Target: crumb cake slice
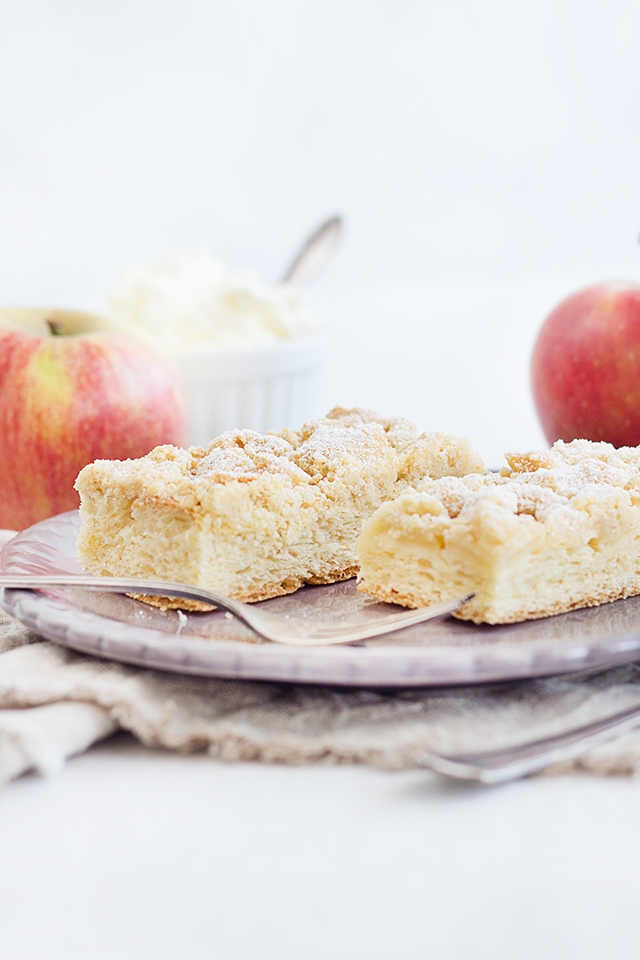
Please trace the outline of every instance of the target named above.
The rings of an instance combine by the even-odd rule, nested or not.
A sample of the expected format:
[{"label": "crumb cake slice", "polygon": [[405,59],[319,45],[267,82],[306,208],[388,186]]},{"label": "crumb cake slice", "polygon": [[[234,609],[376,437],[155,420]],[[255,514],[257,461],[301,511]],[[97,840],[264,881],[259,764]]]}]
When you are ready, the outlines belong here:
[{"label": "crumb cake slice", "polygon": [[78,556],[84,567],[95,574],[163,579],[200,585],[232,597],[251,602],[293,592],[305,583],[329,583],[357,575],[355,542],[363,521],[382,503],[423,478],[484,471],[481,461],[467,440],[438,433],[419,434],[407,419],[384,419],[368,411],[335,409],[327,416],[299,429],[263,436],[247,430],[224,433],[206,448],[161,446],[139,460],[94,462],[82,470],[75,484],[81,498]]},{"label": "crumb cake slice", "polygon": [[560,441],[548,452],[507,455],[509,467],[496,474],[426,481],[379,508],[364,525],[356,547],[362,572],[359,590],[380,599],[416,608],[475,591],[475,595],[455,616],[477,622],[504,623],[547,616],[640,593],[640,448],[615,448],[608,444],[580,440],[567,443]]}]

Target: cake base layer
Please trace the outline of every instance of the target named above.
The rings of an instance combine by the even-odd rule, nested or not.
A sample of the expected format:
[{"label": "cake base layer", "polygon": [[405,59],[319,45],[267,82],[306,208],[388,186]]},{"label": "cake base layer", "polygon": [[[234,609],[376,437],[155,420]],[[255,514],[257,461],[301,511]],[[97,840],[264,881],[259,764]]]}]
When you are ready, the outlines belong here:
[{"label": "cake base layer", "polygon": [[[328,584],[350,579],[356,577],[359,571],[359,567],[350,567],[345,570],[332,572],[329,576],[322,579],[310,578],[305,581],[299,580],[295,581],[291,580],[278,584],[266,584],[261,594],[234,598],[250,603],[289,594],[306,585],[315,585]],[[204,602],[185,598],[132,593],[127,595],[163,610],[177,609],[188,610],[196,612],[209,612],[215,609],[214,605]]]}]

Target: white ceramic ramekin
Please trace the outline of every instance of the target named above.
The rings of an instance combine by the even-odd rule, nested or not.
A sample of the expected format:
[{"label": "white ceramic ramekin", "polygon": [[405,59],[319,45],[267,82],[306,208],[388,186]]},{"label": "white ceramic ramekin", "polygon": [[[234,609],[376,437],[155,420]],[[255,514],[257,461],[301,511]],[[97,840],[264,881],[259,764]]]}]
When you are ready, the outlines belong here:
[{"label": "white ceramic ramekin", "polygon": [[172,354],[182,374],[186,388],[189,423],[189,445],[205,446],[215,437],[228,430],[248,428],[263,433],[288,427],[298,427],[315,414],[314,405],[324,353],[324,336],[312,334],[257,347],[222,349],[209,345],[173,350]]}]

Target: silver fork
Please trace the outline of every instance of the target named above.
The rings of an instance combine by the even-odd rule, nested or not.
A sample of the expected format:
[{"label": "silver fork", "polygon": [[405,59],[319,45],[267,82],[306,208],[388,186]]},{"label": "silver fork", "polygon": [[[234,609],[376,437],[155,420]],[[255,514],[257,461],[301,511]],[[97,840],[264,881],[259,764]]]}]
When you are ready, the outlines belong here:
[{"label": "silver fork", "polygon": [[551,736],[499,749],[464,754],[446,755],[427,753],[420,757],[421,765],[436,772],[455,779],[476,781],[487,784],[495,784],[510,781],[537,772],[554,763],[575,757],[589,749],[616,738],[640,726],[640,705]]},{"label": "silver fork", "polygon": [[278,643],[299,646],[311,646],[341,644],[381,636],[455,611],[471,598],[473,594],[458,597],[452,600],[426,607],[387,615],[366,623],[339,625],[323,624],[271,612],[218,594],[205,588],[155,580],[128,578],[63,575],[22,575],[0,574],[0,588],[38,589],[44,587],[74,587],[104,592],[144,594],[185,598],[211,604],[230,613],[262,638]]}]

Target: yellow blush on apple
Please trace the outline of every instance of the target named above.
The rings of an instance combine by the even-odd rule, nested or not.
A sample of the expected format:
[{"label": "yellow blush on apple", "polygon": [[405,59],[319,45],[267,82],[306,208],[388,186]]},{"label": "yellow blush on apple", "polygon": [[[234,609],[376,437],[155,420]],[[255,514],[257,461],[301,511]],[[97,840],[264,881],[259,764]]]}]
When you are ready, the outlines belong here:
[{"label": "yellow blush on apple", "polygon": [[20,530],[38,521],[78,506],[79,499],[73,485],[80,468],[97,459],[123,459],[141,457],[159,444],[184,444],[186,437],[186,411],[181,376],[169,357],[152,341],[100,317],[78,311],[8,308],[0,309],[0,527]]}]

